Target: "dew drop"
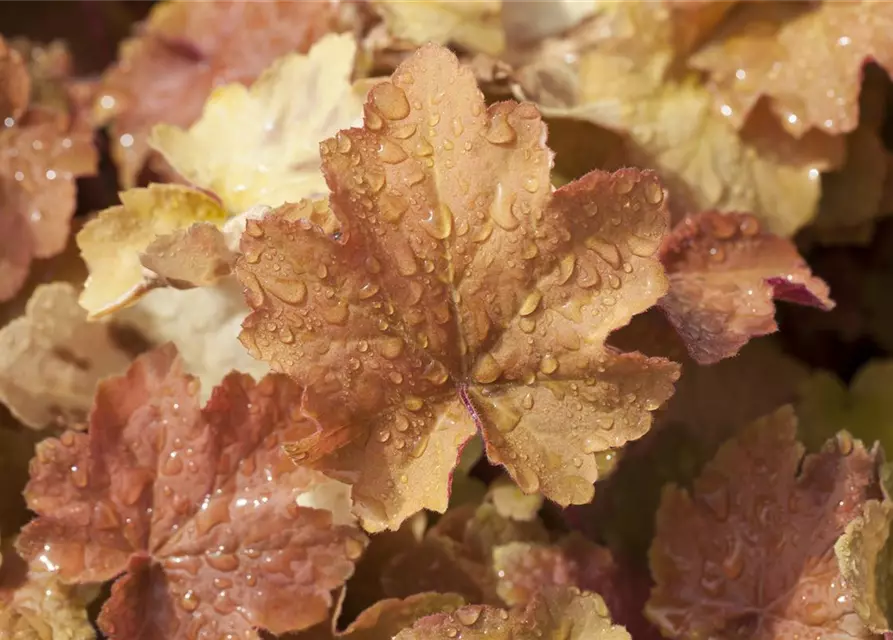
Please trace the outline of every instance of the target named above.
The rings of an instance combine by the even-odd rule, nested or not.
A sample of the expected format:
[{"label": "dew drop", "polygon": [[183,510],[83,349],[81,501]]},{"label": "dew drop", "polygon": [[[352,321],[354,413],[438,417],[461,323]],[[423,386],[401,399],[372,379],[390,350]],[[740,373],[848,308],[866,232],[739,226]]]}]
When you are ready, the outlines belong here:
[{"label": "dew drop", "polygon": [[167,475],[176,475],[182,472],[183,468],[183,463],[179,456],[174,451],[172,454],[166,458],[162,466],[162,471]]},{"label": "dew drop", "polygon": [[473,377],[478,383],[485,384],[491,383],[498,379],[502,373],[502,369],[494,357],[489,353],[484,353],[478,360],[474,367],[473,373]]},{"label": "dew drop", "polygon": [[424,137],[420,137],[420,138],[414,150],[414,154],[419,157],[428,157],[432,155],[434,151],[433,147],[429,141]]},{"label": "dew drop", "polygon": [[644,186],[644,192],[645,198],[650,204],[657,205],[663,201],[664,197],[663,191],[660,185],[656,182],[652,181],[647,181]]},{"label": "dew drop", "polygon": [[179,603],[182,609],[190,613],[196,610],[199,604],[199,597],[191,590],[187,590],[180,599]]},{"label": "dew drop", "polygon": [[534,404],[534,399],[532,393],[527,393],[522,400],[522,407],[528,410],[533,408]]},{"label": "dew drop", "polygon": [[424,405],[423,399],[413,396],[407,396],[404,401],[404,405],[409,411],[416,412],[422,409]]},{"label": "dew drop", "polygon": [[490,122],[487,130],[485,136],[488,141],[494,144],[508,144],[514,142],[517,138],[517,134],[515,130],[508,121],[505,114],[497,113]]},{"label": "dew drop", "polygon": [[539,188],[540,184],[537,178],[530,176],[524,180],[523,186],[526,191],[530,193],[535,193]]},{"label": "dew drop", "polygon": [[551,374],[555,372],[558,368],[559,364],[556,358],[550,354],[546,354],[542,359],[539,366],[540,370],[545,374]]},{"label": "dew drop", "polygon": [[383,121],[378,112],[373,109],[367,108],[365,111],[365,123],[367,128],[373,131],[379,131],[383,126]]},{"label": "dew drop", "polygon": [[576,263],[576,258],[573,253],[569,253],[562,258],[559,263],[559,273],[558,284],[562,285],[568,282],[574,271]]},{"label": "dew drop", "polygon": [[395,138],[402,140],[408,139],[416,132],[417,128],[415,124],[408,124],[393,128],[389,133]]},{"label": "dew drop", "polygon": [[532,494],[539,490],[540,486],[539,478],[534,471],[525,466],[522,466],[516,470],[515,479],[519,487],[526,494]]},{"label": "dew drop", "polygon": [[213,568],[220,571],[230,572],[236,570],[239,566],[239,559],[235,554],[216,551],[206,556],[207,563]]},{"label": "dew drop", "polygon": [[523,317],[528,316],[534,312],[538,308],[542,298],[542,293],[537,290],[535,290],[528,295],[523,301],[518,313]]},{"label": "dew drop", "polygon": [[385,221],[393,224],[398,222],[409,206],[408,202],[404,197],[397,193],[385,192],[378,197],[378,204],[381,215]]},{"label": "dew drop", "polygon": [[85,468],[74,465],[70,467],[71,481],[74,486],[78,488],[85,488],[88,483],[88,476],[87,471]]},{"label": "dew drop", "polygon": [[443,204],[440,206],[429,210],[428,216],[421,221],[422,228],[433,238],[440,240],[448,238],[452,232],[453,220],[453,215],[451,210],[448,205]]},{"label": "dew drop", "polygon": [[621,265],[622,261],[621,255],[618,247],[613,243],[601,240],[595,237],[590,237],[585,241],[585,245],[599,256],[603,260],[614,269],[619,269]]},{"label": "dew drop", "polygon": [[518,227],[519,223],[511,210],[511,205],[515,195],[506,196],[505,190],[502,184],[498,182],[494,196],[489,209],[490,216],[495,223],[505,230],[512,230]]},{"label": "dew drop", "polygon": [[387,359],[393,360],[400,356],[404,348],[404,343],[402,339],[398,337],[389,337],[379,342],[379,350],[382,356]]},{"label": "dew drop", "polygon": [[372,100],[378,111],[386,118],[390,120],[397,120],[402,119],[408,116],[410,112],[410,106],[405,92],[399,87],[390,82],[383,82],[378,84],[371,90]]},{"label": "dew drop", "polygon": [[401,146],[389,139],[384,138],[380,144],[378,151],[379,158],[384,162],[390,164],[397,164],[406,160],[408,156]]},{"label": "dew drop", "polygon": [[626,194],[631,192],[635,183],[633,177],[626,173],[623,173],[616,177],[614,185],[614,192],[621,195]]},{"label": "dew drop", "polygon": [[481,610],[480,606],[470,605],[462,607],[456,611],[456,617],[460,623],[466,626],[472,626],[476,624],[480,618],[481,614]]},{"label": "dew drop", "polygon": [[757,235],[760,231],[760,225],[758,219],[750,215],[745,215],[740,223],[739,227],[743,235],[751,237]]}]

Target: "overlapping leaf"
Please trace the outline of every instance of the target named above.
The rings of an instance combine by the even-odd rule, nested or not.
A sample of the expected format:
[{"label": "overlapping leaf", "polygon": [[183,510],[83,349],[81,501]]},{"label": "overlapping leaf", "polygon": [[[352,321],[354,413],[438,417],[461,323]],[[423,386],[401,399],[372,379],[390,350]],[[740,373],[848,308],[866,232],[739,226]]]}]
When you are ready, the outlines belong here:
[{"label": "overlapping leaf", "polygon": [[735,355],[750,338],[777,331],[773,298],[830,310],[833,306],[826,283],[812,274],[792,242],[763,231],[755,217],[745,214],[723,214],[711,211],[688,217],[680,223],[666,239],[661,249],[661,256],[670,281],[669,291],[659,304],[684,340],[691,355],[698,363],[707,364]]},{"label": "overlapping leaf", "polygon": [[67,110],[58,111],[34,101],[40,96],[30,80],[26,66],[18,52],[13,50],[0,37],[0,119],[4,120],[0,132],[0,234],[0,301],[11,299],[24,283],[33,259],[51,257],[62,252],[67,244],[71,218],[75,208],[75,178],[94,173],[98,160],[90,130],[75,126]]},{"label": "overlapping leaf", "polygon": [[246,0],[196,2],[174,0],[154,6],[139,35],[121,45],[118,62],[105,73],[98,93],[96,116],[100,123],[112,120],[112,153],[118,166],[121,185],[126,188],[137,185],[137,177],[149,156],[148,136],[153,126],[161,122],[183,127],[191,125],[201,114],[202,106],[214,87],[235,82],[249,84],[274,60],[292,51],[304,52],[336,23],[338,4],[320,0],[255,2]]},{"label": "overlapping leaf", "polygon": [[78,233],[77,241],[90,272],[79,302],[94,319],[129,305],[161,282],[155,273],[146,271],[140,259],[142,254],[160,236],[188,229],[193,223],[206,222],[221,227],[226,219],[226,213],[218,200],[200,191],[180,185],[153,184],[147,188],[124,191],[120,195],[122,204],[102,211]]},{"label": "overlapping leaf", "polygon": [[237,83],[218,88],[210,96],[201,117],[188,131],[166,124],[155,126],[149,144],[159,152],[177,172],[193,184],[216,194],[230,213],[240,213],[256,205],[274,206],[327,194],[325,182],[319,167],[319,142],[362,118],[363,86],[352,87],[350,82],[357,47],[352,35],[327,35],[315,44],[306,56],[293,53],[276,60],[249,89]]},{"label": "overlapping leaf", "polygon": [[306,206],[286,205],[247,226],[237,270],[253,310],[241,336],[249,351],[307,386],[307,409],[326,423],[322,431],[290,448],[295,458],[353,484],[357,511],[368,530],[393,527],[420,508],[445,510],[451,473],[462,445],[480,426],[490,461],[503,465],[526,492],[540,491],[561,504],[590,500],[596,475],[595,453],[618,446],[647,432],[652,412],[670,395],[677,371],[671,363],[605,348],[605,336],[654,303],[667,285],[655,253],[666,228],[664,193],[653,174],[628,169],[612,174],[595,172],[551,194],[549,178],[551,159],[538,111],[530,104],[501,103],[486,109],[472,77],[444,48],[424,46],[370,92],[364,128],[345,131],[322,144],[323,168],[331,189],[332,211],[345,228],[334,239],[301,217]]},{"label": "overlapping leaf", "polygon": [[[712,209],[751,211],[775,233],[789,235],[808,222],[816,212],[820,194],[820,173],[838,167],[843,161],[842,141],[815,130],[798,139],[786,133],[769,109],[755,109],[741,131],[737,130],[722,113],[713,110],[712,97],[696,75],[686,71],[683,54],[724,14],[722,4],[698,3],[687,10],[652,11],[651,4],[630,2],[613,4],[611,12],[587,23],[565,40],[544,48],[535,63],[517,70],[518,92],[548,107],[546,115],[584,119],[625,134],[626,161],[634,165],[658,170],[673,194],[673,205],[683,212]],[[570,68],[565,61],[569,57],[579,61]]]},{"label": "overlapping leaf", "polygon": [[695,482],[692,493],[669,484],[665,489],[657,516],[657,535],[651,549],[651,564],[656,586],[646,607],[646,614],[669,637],[694,638],[703,636],[765,638],[788,638],[799,634],[829,638],[868,638],[872,636],[857,616],[848,590],[840,574],[833,547],[849,522],[855,518],[868,498],[877,497],[876,456],[844,433],[829,442],[820,453],[803,457],[804,448],[795,440],[796,424],[792,409],[786,407],[752,425],[723,447]]},{"label": "overlapping leaf", "polygon": [[349,577],[366,539],[350,525],[345,492],[332,492],[332,482],[311,471],[294,467],[280,452],[282,442],[314,427],[299,409],[301,389],[283,377],[269,377],[258,383],[236,372],[223,381],[203,410],[198,407],[198,381],[184,374],[174,349],[167,346],[140,357],[125,376],[103,382],[99,387],[88,433],[65,432],[59,439],[49,439],[40,444],[26,491],[29,507],[39,515],[18,538],[18,549],[35,567],[55,572],[66,583],[86,583],[118,578],[98,620],[108,638],[144,639],[214,632],[258,639],[257,628],[279,633],[308,627],[324,619],[332,602],[330,594]]},{"label": "overlapping leaf", "polygon": [[604,601],[596,594],[566,588],[545,591],[532,600],[526,608],[509,611],[488,606],[470,605],[459,609],[454,613],[428,616],[419,620],[411,627],[394,636],[394,640],[447,640],[460,637],[470,640],[531,640],[547,637],[560,637],[569,640],[627,640],[631,637],[623,627],[612,624]]},{"label": "overlapping leaf", "polygon": [[838,134],[855,130],[859,119],[858,99],[864,65],[872,60],[893,74],[893,41],[889,38],[893,24],[893,7],[888,3],[868,0],[853,2],[827,1],[809,4],[777,2],[743,3],[723,24],[707,44],[691,58],[692,65],[709,73],[709,87],[716,97],[716,108],[736,126],[742,127],[759,99],[768,96],[772,109],[788,131],[799,137],[813,127]]},{"label": "overlapping leaf", "polygon": [[39,286],[30,298],[24,316],[13,321],[0,331],[0,399],[21,422],[35,429],[84,423],[92,403],[96,386],[100,379],[124,371],[130,362],[130,356],[115,340],[109,325],[101,323],[87,323],[85,311],[77,304],[77,290],[67,283],[58,282]]}]

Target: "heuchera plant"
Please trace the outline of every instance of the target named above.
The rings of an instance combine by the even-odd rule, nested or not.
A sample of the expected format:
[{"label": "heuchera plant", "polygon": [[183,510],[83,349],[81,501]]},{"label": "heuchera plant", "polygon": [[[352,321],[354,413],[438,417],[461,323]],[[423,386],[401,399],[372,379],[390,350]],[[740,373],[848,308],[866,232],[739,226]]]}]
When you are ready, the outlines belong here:
[{"label": "heuchera plant", "polygon": [[[88,42],[37,44],[1,5],[0,82],[0,556],[0,640],[437,640],[876,639],[893,635],[891,467],[884,461],[893,430],[890,289],[893,192],[890,98],[893,94],[893,5],[883,2],[656,2],[308,0],[170,0],[155,3],[106,69],[84,69],[82,51],[101,30],[124,33],[116,2],[80,3]],[[777,311],[775,301],[795,303],[800,311]]]}]

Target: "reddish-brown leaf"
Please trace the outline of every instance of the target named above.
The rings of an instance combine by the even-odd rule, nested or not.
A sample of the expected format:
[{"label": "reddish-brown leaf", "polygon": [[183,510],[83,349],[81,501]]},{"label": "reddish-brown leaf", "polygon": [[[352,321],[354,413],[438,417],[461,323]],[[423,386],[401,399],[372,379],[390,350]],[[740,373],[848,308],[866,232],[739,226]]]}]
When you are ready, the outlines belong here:
[{"label": "reddish-brown leaf", "polygon": [[855,612],[834,553],[834,544],[868,498],[879,496],[876,474],[877,455],[844,434],[830,441],[819,454],[804,456],[804,447],[795,440],[796,419],[788,406],[744,429],[735,439],[724,445],[695,482],[691,493],[672,484],[665,487],[657,517],[657,533],[649,555],[656,584],[645,612],[668,638],[741,637],[762,640],[802,637],[844,639],[872,637]]},{"label": "reddish-brown leaf", "polygon": [[114,585],[99,620],[107,637],[131,640],[183,637],[216,637],[228,634],[257,639],[260,627],[279,633],[308,627],[326,618],[332,600],[330,592],[345,582],[365,545],[365,538],[353,527],[332,523],[345,514],[311,507],[325,503],[329,482],[313,472],[296,467],[280,453],[281,444],[314,427],[299,411],[301,388],[282,376],[269,376],[257,384],[249,376],[233,373],[216,389],[204,410],[198,406],[198,381],[185,374],[173,348],[168,346],[141,356],[123,377],[106,380],[99,386],[88,433],[69,432],[39,444],[25,498],[38,517],[25,528],[18,542],[19,551],[36,566],[55,572],[68,583],[99,582],[124,574]]},{"label": "reddish-brown leaf", "polygon": [[117,63],[106,72],[98,92],[97,117],[101,123],[112,119],[112,152],[118,166],[121,182],[126,187],[135,186],[138,175],[149,155],[148,136],[153,126],[161,122],[187,128],[200,116],[206,99],[213,87],[236,82],[249,84],[275,59],[291,51],[307,52],[314,41],[334,27],[338,3],[315,0],[296,2],[289,0],[257,2],[246,0],[217,0],[197,2],[176,0],[156,5],[137,36],[122,45]]},{"label": "reddish-brown leaf", "polygon": [[[62,252],[67,243],[76,202],[75,178],[95,173],[98,158],[90,130],[72,118],[64,87],[52,86],[62,92],[59,101],[47,97],[46,83],[39,78],[32,83],[22,57],[0,38],[0,117],[4,118],[0,131],[0,273],[0,302],[12,298],[24,283],[33,259],[52,257]],[[56,75],[66,71],[68,67],[55,68]],[[60,49],[64,62],[68,61],[67,53]]]},{"label": "reddish-brown leaf", "polygon": [[659,304],[682,337],[692,357],[701,364],[711,364],[738,353],[750,338],[777,331],[773,298],[830,310],[834,305],[829,296],[828,286],[811,272],[791,241],[764,231],[754,216],[735,213],[724,214],[711,211],[684,219],[666,239],[661,249],[661,256],[670,281],[669,291]]},{"label": "reddish-brown leaf", "polygon": [[596,453],[640,437],[650,428],[650,415],[671,393],[678,368],[665,360],[606,348],[605,336],[654,304],[667,288],[662,268],[655,255],[668,223],[664,193],[654,174],[626,168],[613,174],[593,172],[553,193],[550,184],[551,153],[539,113],[532,105],[503,102],[487,108],[471,74],[448,50],[429,44],[407,59],[391,78],[370,90],[364,128],[344,131],[322,144],[323,168],[330,186],[332,210],[343,226],[334,238],[306,220],[311,204],[286,205],[247,225],[237,269],[254,312],[245,320],[242,339],[250,352],[307,386],[306,409],[325,423],[323,430],[291,448],[295,457],[353,485],[357,511],[368,530],[392,528],[421,508],[444,511],[458,452],[477,427],[483,431],[489,461],[503,465],[526,493],[540,492],[561,504],[588,502],[597,476]]}]

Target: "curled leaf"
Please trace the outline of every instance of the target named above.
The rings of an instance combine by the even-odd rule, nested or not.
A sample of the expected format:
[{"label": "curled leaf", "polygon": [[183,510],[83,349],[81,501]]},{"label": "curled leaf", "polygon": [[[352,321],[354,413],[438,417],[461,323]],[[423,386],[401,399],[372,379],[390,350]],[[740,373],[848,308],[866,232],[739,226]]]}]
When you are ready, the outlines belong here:
[{"label": "curled leaf", "polygon": [[4,40],[0,39],[0,115],[4,120],[10,118],[14,120],[21,116],[28,104],[31,87],[30,79],[27,68],[19,52],[9,46]]},{"label": "curled leaf", "polygon": [[835,552],[840,564],[841,574],[853,592],[852,599],[856,611],[867,626],[875,633],[885,633],[893,630],[893,612],[890,607],[890,587],[893,568],[889,538],[893,519],[893,505],[887,501],[881,502],[872,500],[865,504],[861,516],[852,521],[835,545]]},{"label": "curled leaf", "polygon": [[649,556],[656,585],[646,607],[646,614],[669,638],[744,636],[756,639],[792,637],[796,634],[832,638],[871,637],[857,616],[832,549],[849,522],[858,515],[866,500],[878,494],[875,454],[850,438],[831,439],[820,453],[803,457],[804,448],[795,440],[796,420],[789,406],[754,423],[722,447],[695,482],[691,493],[672,484],[665,487],[657,517],[657,532]]},{"label": "curled leaf", "polygon": [[253,313],[246,319],[241,339],[251,353],[307,386],[306,409],[325,423],[320,432],[289,447],[293,458],[353,484],[357,512],[368,531],[394,527],[421,507],[443,512],[449,496],[449,479],[463,444],[480,427],[489,461],[503,465],[526,493],[540,492],[562,505],[589,501],[597,475],[596,454],[642,436],[649,428],[650,414],[669,397],[678,371],[673,363],[604,347],[605,336],[654,303],[667,288],[662,268],[655,255],[667,224],[664,192],[653,174],[634,170],[595,172],[552,193],[544,125],[533,105],[504,102],[486,109],[473,77],[448,50],[429,44],[415,53],[369,94],[364,128],[347,130],[322,144],[323,168],[332,191],[331,206],[343,229],[332,237],[306,219],[310,204],[286,205],[247,225],[237,270]]},{"label": "curled leaf", "polygon": [[152,247],[157,255],[158,245],[152,245],[159,236],[184,230],[197,222],[207,222],[220,226],[226,220],[226,213],[217,200],[202,192],[185,186],[172,184],[153,184],[147,188],[133,189],[120,193],[122,204],[101,211],[97,218],[87,223],[77,236],[77,241],[90,272],[79,302],[93,319],[113,312],[131,304],[160,283],[158,276],[145,270],[140,260],[141,253]]},{"label": "curled leaf", "polygon": [[612,624],[608,611],[601,597],[595,594],[569,588],[544,591],[530,602],[527,607],[509,612],[489,606],[467,605],[450,614],[438,614],[423,618],[395,636],[393,640],[448,640],[459,637],[469,640],[532,640],[545,637],[560,637],[569,640],[627,640],[631,637],[623,627]]},{"label": "curled leaf", "polygon": [[215,193],[231,213],[240,213],[255,205],[275,206],[326,194],[325,182],[319,167],[319,141],[361,119],[363,93],[350,84],[357,44],[351,35],[326,35],[312,47],[307,55],[292,53],[276,61],[248,88],[238,82],[215,89],[206,103],[203,114],[187,131],[173,125],[161,124],[154,127],[149,143],[181,175],[193,184]]},{"label": "curled leaf", "polygon": [[750,338],[777,331],[773,299],[784,300],[828,310],[833,308],[827,285],[812,273],[792,242],[764,231],[754,216],[733,213],[725,214],[711,211],[688,217],[675,228],[662,245],[661,256],[670,281],[669,292],[659,304],[684,340],[691,356],[700,364],[710,364],[735,355]]},{"label": "curled leaf", "polygon": [[36,430],[52,426],[71,426],[85,422],[97,384],[102,378],[122,372],[130,362],[130,355],[118,345],[108,324],[87,322],[86,314],[77,302],[77,291],[70,284],[61,282],[37,286],[29,301],[24,316],[12,321],[0,331],[0,399],[22,423]]},{"label": "curled leaf", "polygon": [[709,87],[716,97],[717,110],[738,127],[742,126],[760,98],[766,95],[773,110],[788,131],[799,137],[814,127],[836,134],[855,130],[859,118],[858,99],[864,65],[872,60],[893,74],[893,49],[889,36],[893,23],[893,5],[869,0],[854,2],[826,1],[807,5],[798,3],[743,3],[725,22],[706,45],[689,59],[692,65],[709,73]]},{"label": "curled leaf", "polygon": [[189,126],[201,115],[202,107],[214,87],[232,83],[250,84],[274,60],[293,51],[306,52],[315,41],[335,25],[338,4],[321,0],[256,2],[248,0],[197,2],[175,0],[155,5],[137,36],[121,44],[118,61],[104,75],[97,93],[96,116],[99,123],[111,122],[112,154],[118,167],[120,182],[124,188],[136,187],[138,175],[149,157],[148,137],[153,126],[161,122],[181,127]]},{"label": "curled leaf", "polygon": [[249,376],[233,373],[217,388],[205,408],[198,407],[198,381],[184,374],[174,348],[165,346],[138,358],[126,375],[100,383],[88,433],[68,432],[40,443],[25,496],[38,517],[24,529],[16,545],[33,566],[54,572],[68,584],[117,580],[98,620],[107,637],[135,640],[193,634],[212,621],[218,633],[256,639],[260,628],[279,633],[306,628],[326,618],[332,599],[330,592],[344,583],[365,546],[365,539],[350,523],[345,492],[332,492],[332,481],[291,464],[280,452],[281,443],[314,426],[300,411],[301,389],[284,377],[273,375],[256,384]]}]

